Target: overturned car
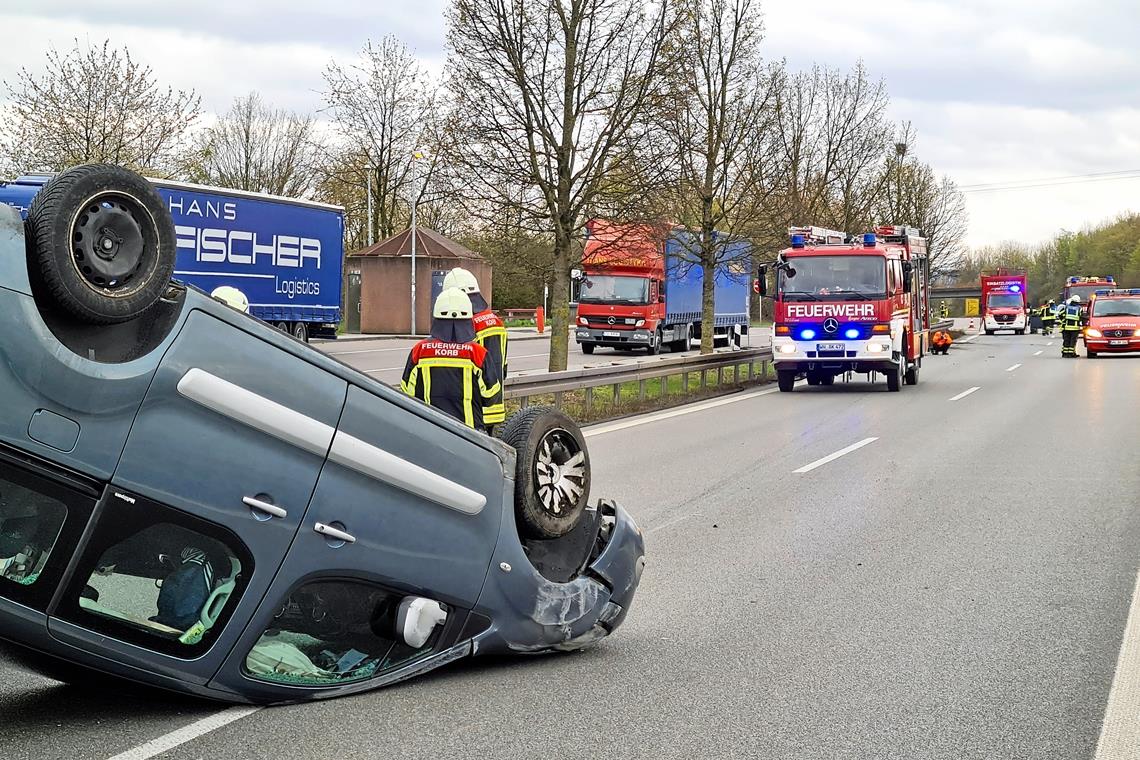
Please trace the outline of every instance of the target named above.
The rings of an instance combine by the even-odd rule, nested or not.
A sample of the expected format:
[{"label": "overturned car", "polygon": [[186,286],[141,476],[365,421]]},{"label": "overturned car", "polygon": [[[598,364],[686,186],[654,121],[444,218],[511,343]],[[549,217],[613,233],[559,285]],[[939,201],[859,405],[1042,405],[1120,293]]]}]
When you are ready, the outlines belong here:
[{"label": "overturned car", "polygon": [[111,676],[224,701],[278,703],[336,696],[384,686],[473,654],[545,652],[580,648],[611,633],[627,615],[644,563],[644,540],[630,517],[613,502],[589,503],[589,460],[583,436],[573,422],[551,408],[526,408],[506,422],[497,439],[481,434],[199,291],[171,280],[176,248],[168,210],[147,180],[114,166],[90,165],[67,170],[30,191],[25,222],[15,207],[0,203],[0,306],[6,322],[0,341],[0,647],[9,660],[65,681]]}]

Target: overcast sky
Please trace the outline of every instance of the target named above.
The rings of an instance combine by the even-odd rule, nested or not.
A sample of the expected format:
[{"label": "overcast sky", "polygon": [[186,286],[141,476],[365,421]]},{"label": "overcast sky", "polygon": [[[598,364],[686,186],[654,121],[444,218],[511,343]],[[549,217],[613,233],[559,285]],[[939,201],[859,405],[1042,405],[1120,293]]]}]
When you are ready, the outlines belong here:
[{"label": "overcast sky", "polygon": [[[887,80],[893,120],[911,120],[919,131],[918,154],[963,186],[1140,169],[1140,48],[1133,39],[1140,30],[1140,4],[1132,0],[918,0],[768,0],[764,3],[766,58],[786,58],[793,69],[819,63],[847,68],[862,58],[873,76]],[[432,70],[440,70],[445,53],[443,11],[449,0],[200,0],[190,3],[162,3],[151,0],[106,0],[96,3],[67,0],[4,3],[0,15],[0,79],[11,79],[22,64],[37,70],[49,45],[67,49],[77,37],[83,42],[125,44],[167,83],[201,93],[206,110],[224,111],[235,96],[257,89],[273,104],[307,112],[320,108],[321,72],[330,60],[350,61],[366,38],[394,34],[407,42]],[[969,193],[970,243],[980,245],[1005,240],[1040,241],[1063,229],[1075,229],[1140,207],[1140,179],[1072,183],[1010,192]]]}]

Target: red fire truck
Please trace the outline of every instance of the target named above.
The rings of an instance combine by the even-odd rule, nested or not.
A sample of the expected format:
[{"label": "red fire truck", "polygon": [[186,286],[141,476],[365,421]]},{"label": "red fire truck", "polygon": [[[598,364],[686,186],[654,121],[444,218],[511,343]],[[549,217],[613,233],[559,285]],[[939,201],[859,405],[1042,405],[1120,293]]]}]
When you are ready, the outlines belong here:
[{"label": "red fire truck", "polygon": [[1027,275],[1025,271],[1013,271],[999,269],[994,273],[983,273],[980,277],[982,297],[982,313],[984,329],[987,335],[992,335],[999,330],[1012,330],[1017,334],[1024,334],[1029,324],[1029,313],[1027,295]]},{"label": "red fire truck", "polygon": [[1087,315],[1089,305],[1094,295],[1100,290],[1109,290],[1117,287],[1113,276],[1071,276],[1067,279],[1061,295],[1061,304],[1067,303],[1070,297],[1075,295],[1079,297],[1082,311],[1082,315]]},{"label": "red fire truck", "polygon": [[[832,385],[836,376],[851,372],[886,375],[888,390],[898,392],[904,384],[916,385],[929,337],[929,268],[925,242],[918,228],[886,225],[858,238],[816,227],[790,228],[791,246],[780,253],[774,266],[776,273],[773,350],[780,391],[791,392],[798,377],[805,376],[809,385]],[[768,289],[762,276],[762,290]]]}]

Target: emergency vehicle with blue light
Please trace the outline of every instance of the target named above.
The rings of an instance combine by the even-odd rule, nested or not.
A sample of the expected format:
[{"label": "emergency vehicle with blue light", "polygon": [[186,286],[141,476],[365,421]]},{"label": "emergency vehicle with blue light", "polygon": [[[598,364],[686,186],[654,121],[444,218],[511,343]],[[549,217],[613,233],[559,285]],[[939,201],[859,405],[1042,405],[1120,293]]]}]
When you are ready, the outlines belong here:
[{"label": "emergency vehicle with blue light", "polygon": [[1119,353],[1140,352],[1140,288],[1126,289],[1103,289],[1094,292],[1089,305],[1088,322],[1083,334],[1088,357],[1095,358],[1102,353]]},{"label": "emergency vehicle with blue light", "polygon": [[1088,305],[1098,290],[1107,290],[1116,288],[1116,282],[1112,276],[1071,276],[1067,278],[1059,303],[1067,303],[1071,297],[1075,295],[1079,297],[1082,311],[1082,316],[1087,315]]},{"label": "emergency vehicle with blue light", "polygon": [[1018,334],[1024,334],[1029,324],[1029,312],[1027,296],[1027,275],[1025,271],[1011,271],[1000,269],[995,273],[985,273],[980,276],[980,281],[982,296],[982,314],[985,333],[991,335],[1000,330],[1011,330]]},{"label": "emergency vehicle with blue light", "polygon": [[[798,378],[805,377],[809,385],[832,385],[836,377],[851,372],[886,375],[888,390],[898,392],[904,384],[916,385],[929,339],[929,268],[925,241],[917,227],[883,226],[856,238],[841,232],[814,227],[794,227],[789,230],[792,245],[780,253],[775,264],[776,284],[774,311],[773,353],[780,391],[790,392]],[[761,277],[762,293],[767,291],[765,277]]]}]

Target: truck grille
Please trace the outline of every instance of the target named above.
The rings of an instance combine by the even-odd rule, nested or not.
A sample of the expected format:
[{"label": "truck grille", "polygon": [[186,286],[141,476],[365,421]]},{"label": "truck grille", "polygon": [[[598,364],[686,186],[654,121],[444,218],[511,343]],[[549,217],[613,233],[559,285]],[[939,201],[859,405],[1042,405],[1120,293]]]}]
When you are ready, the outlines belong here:
[{"label": "truck grille", "polygon": [[1132,337],[1134,331],[1131,329],[1115,329],[1113,330],[1104,330],[1103,333],[1104,337],[1109,338],[1119,338]]},{"label": "truck grille", "polygon": [[995,322],[1000,323],[1011,323],[1015,320],[1015,315],[1009,314],[996,314],[994,316]]}]

